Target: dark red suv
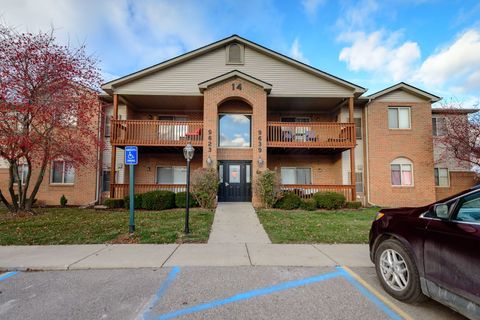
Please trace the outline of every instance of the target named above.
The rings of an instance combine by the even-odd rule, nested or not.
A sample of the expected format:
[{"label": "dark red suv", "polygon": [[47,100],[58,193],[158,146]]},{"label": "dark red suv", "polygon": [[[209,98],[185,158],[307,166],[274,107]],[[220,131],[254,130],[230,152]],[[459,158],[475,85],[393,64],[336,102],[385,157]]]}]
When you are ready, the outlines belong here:
[{"label": "dark red suv", "polygon": [[375,265],[378,277],[385,290],[396,299],[408,302],[419,302],[427,296],[444,304],[472,319],[480,319],[480,185],[459,194],[424,207],[412,208],[383,209],[378,212],[370,231],[370,256]]}]

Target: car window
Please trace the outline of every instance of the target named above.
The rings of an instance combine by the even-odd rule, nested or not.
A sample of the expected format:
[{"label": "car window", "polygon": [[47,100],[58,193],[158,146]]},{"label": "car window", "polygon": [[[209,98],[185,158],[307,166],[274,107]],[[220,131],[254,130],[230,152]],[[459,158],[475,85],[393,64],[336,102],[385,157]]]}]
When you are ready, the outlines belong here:
[{"label": "car window", "polygon": [[[424,214],[424,217],[431,218],[437,218],[437,217],[434,211],[434,206],[432,205],[429,211]],[[454,199],[444,203],[444,205],[445,203],[448,207],[449,213],[456,202],[456,199]]]},{"label": "car window", "polygon": [[480,223],[480,193],[476,193],[464,197],[460,200],[458,208],[459,208],[456,216],[455,220],[459,221]]}]

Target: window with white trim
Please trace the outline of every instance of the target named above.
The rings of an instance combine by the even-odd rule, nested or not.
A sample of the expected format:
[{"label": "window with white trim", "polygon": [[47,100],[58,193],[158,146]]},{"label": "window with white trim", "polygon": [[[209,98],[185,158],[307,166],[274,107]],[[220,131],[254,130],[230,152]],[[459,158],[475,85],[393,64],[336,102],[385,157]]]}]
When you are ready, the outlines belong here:
[{"label": "window with white trim", "polygon": [[432,124],[433,136],[442,136],[446,134],[446,119],[442,117],[433,117],[432,120]]},{"label": "window with white trim", "polygon": [[[26,184],[26,180],[28,173],[28,165],[26,164],[20,164],[17,166],[18,170],[18,174],[22,185],[24,185]],[[18,183],[18,181],[14,175],[14,183]]]},{"label": "window with white trim", "polygon": [[156,178],[156,183],[159,184],[186,184],[186,167],[157,167]]},{"label": "window with white trim", "polygon": [[355,128],[356,134],[356,138],[357,140],[361,140],[362,138],[362,119],[360,118],[354,118]]},{"label": "window with white trim", "polygon": [[390,165],[391,169],[391,182],[392,186],[413,186],[413,163],[409,160],[405,158],[398,158],[392,161]]},{"label": "window with white trim", "polygon": [[435,184],[436,186],[441,187],[448,187],[449,185],[449,173],[448,168],[434,168]]},{"label": "window with white trim", "polygon": [[[359,171],[355,172],[356,191],[360,193],[362,193],[364,192],[363,173],[362,171]],[[351,183],[351,172],[349,171],[347,173],[348,175],[348,179],[350,185]]]},{"label": "window with white trim", "polygon": [[411,127],[411,108],[409,107],[389,107],[388,110],[388,121],[389,129],[410,129]]},{"label": "window with white trim", "polygon": [[311,184],[311,168],[298,168],[282,167],[281,170],[281,183],[284,184]]},{"label": "window with white trim", "polygon": [[75,174],[75,170],[71,162],[65,161],[54,161],[52,162],[51,171],[51,181],[49,182],[56,184],[73,184],[74,182]]},{"label": "window with white trim", "polygon": [[109,115],[108,114],[105,118],[105,123],[104,136],[106,137],[110,137],[111,125],[111,116]]},{"label": "window with white trim", "polygon": [[243,58],[244,52],[243,48],[244,49],[241,45],[237,43],[234,43],[227,46],[227,64],[243,64],[244,59]]}]

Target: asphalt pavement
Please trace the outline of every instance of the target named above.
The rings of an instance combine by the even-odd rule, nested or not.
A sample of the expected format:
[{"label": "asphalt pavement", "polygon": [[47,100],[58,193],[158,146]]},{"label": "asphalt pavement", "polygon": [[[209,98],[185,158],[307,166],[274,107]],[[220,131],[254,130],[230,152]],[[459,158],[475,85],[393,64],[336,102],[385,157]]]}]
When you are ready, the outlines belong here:
[{"label": "asphalt pavement", "polygon": [[0,319],[49,319],[205,319],[398,319],[455,320],[464,318],[447,308],[432,301],[416,306],[403,304],[385,295],[380,287],[373,267],[342,267],[336,266],[312,267],[258,266],[211,267],[174,266],[161,268],[77,270],[28,272],[20,271],[0,274]]}]

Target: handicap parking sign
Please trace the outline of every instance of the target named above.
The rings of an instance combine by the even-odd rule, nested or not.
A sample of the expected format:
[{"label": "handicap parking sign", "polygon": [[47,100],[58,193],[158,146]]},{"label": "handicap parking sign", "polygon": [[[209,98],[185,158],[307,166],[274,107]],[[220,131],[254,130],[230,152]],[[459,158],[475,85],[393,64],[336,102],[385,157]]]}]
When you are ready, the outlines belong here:
[{"label": "handicap parking sign", "polygon": [[137,165],[138,163],[138,148],[135,146],[126,146],[125,149],[125,165]]}]

